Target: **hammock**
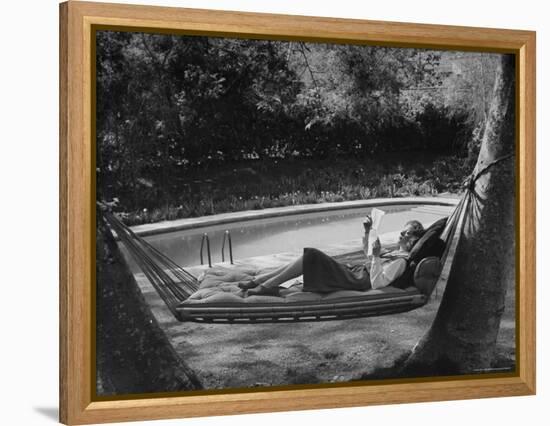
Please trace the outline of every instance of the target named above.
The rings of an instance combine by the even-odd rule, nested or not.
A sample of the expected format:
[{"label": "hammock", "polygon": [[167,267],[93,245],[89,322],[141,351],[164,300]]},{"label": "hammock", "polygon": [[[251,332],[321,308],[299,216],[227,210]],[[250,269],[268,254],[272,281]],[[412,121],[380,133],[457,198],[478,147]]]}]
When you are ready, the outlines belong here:
[{"label": "hammock", "polygon": [[304,292],[296,286],[280,293],[285,297],[265,296],[245,297],[235,283],[224,283],[224,276],[215,286],[215,292],[211,287],[200,285],[197,279],[141,238],[108,211],[103,212],[107,222],[137,263],[174,316],[180,321],[246,323],[256,322],[310,321],[341,319],[392,314],[416,309],[426,304],[434,288],[446,282],[449,276],[466,217],[470,212],[470,205],[474,195],[474,185],[478,178],[494,165],[513,156],[506,155],[485,166],[465,182],[465,193],[449,218],[440,236],[446,245],[441,258],[427,257],[419,262],[414,273],[414,285],[403,290],[389,286],[364,292],[345,290],[324,294]]},{"label": "hammock", "polygon": [[[295,286],[281,292],[284,297],[262,296],[243,297],[243,293],[235,283],[224,283],[224,272],[216,285],[203,288],[195,277],[136,234],[109,211],[104,211],[103,215],[106,221],[155,289],[173,315],[180,321],[213,322],[260,322],[305,321],[340,319],[391,314],[408,311],[423,306],[429,299],[430,294],[436,284],[435,279],[422,290],[412,286],[403,290],[389,286],[381,289],[364,292],[344,290],[326,294],[302,292],[300,286]],[[457,242],[459,220],[465,210],[464,197],[447,221],[447,225],[442,234],[447,242],[443,258],[443,273],[451,267],[445,267],[452,258]],[[416,268],[416,272],[427,268],[432,274],[440,271],[440,263],[438,258],[426,258],[420,262]],[[353,257],[364,256],[362,251],[338,257],[345,261],[354,261]]]}]

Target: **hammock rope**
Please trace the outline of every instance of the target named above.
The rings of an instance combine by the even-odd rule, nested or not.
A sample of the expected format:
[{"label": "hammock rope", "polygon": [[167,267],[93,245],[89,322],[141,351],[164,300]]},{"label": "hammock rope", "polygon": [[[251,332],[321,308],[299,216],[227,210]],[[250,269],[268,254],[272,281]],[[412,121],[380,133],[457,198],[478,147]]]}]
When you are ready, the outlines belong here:
[{"label": "hammock rope", "polygon": [[450,217],[448,218],[447,223],[440,237],[446,244],[444,252],[441,258],[442,267],[440,275],[436,286],[442,282],[447,281],[453,262],[455,253],[461,238],[467,214],[470,209],[470,205],[472,200],[475,195],[475,185],[477,181],[481,176],[489,171],[493,167],[506,160],[514,157],[513,152],[498,158],[486,165],[478,171],[474,171],[464,182],[463,185],[465,192]]},{"label": "hammock rope", "polygon": [[198,283],[196,278],[158,250],[136,234],[127,226],[120,221],[114,214],[106,210],[103,214],[107,222],[140,268],[173,314],[177,315],[176,307],[185,300],[192,294],[198,290]]},{"label": "hammock rope", "polygon": [[469,192],[473,192],[475,188],[475,184],[480,177],[484,174],[489,171],[489,169],[502,162],[505,160],[515,157],[513,153],[509,153],[509,154],[499,157],[483,167],[482,169],[477,172],[474,171],[464,182],[464,186]]}]

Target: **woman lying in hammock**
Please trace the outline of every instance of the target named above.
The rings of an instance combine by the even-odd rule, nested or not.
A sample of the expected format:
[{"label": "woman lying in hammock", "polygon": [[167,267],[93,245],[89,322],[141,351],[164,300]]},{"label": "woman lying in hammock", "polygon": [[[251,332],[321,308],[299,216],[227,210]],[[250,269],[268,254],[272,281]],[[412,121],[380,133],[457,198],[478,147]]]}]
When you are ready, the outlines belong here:
[{"label": "woman lying in hammock", "polygon": [[[406,223],[404,228],[400,233],[398,241],[399,249],[382,255],[379,238],[372,245],[372,255],[369,268],[368,263],[359,265],[351,266],[341,263],[319,250],[312,248],[304,248],[303,255],[293,262],[270,272],[257,276],[252,281],[238,284],[241,289],[248,290],[247,296],[256,295],[279,295],[279,285],[303,274],[303,291],[324,293],[342,290],[351,290],[364,291],[383,287],[390,284],[404,273],[407,267],[406,257],[414,245],[423,236],[424,228],[420,222],[413,220]],[[365,233],[363,240],[363,249],[367,255],[369,231],[372,225],[372,219],[368,215],[364,223]]]}]

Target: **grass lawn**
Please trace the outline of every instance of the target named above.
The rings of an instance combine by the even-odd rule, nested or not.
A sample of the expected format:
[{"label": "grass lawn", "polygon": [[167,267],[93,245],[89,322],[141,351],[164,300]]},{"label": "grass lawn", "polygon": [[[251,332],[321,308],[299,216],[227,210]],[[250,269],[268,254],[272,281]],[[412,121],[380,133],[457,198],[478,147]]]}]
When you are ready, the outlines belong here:
[{"label": "grass lawn", "polygon": [[[434,297],[423,307],[406,313],[377,317],[317,322],[258,324],[223,324],[181,323],[174,319],[146,279],[140,279],[139,283],[146,300],[177,352],[199,377],[206,389],[244,388],[258,386],[282,386],[292,384],[304,384],[334,383],[369,379],[369,375],[374,374],[378,377],[381,370],[387,370],[406,355],[429,328],[439,307],[444,289],[438,289],[439,298]],[[510,289],[507,294],[506,303],[497,343],[494,368],[509,370],[515,367],[515,293]]]}]

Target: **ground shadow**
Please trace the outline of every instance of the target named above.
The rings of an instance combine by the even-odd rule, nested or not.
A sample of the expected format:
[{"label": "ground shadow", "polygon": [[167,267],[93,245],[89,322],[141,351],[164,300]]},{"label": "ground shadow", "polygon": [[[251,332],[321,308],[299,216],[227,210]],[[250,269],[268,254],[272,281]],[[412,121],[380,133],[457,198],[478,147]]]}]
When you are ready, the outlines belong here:
[{"label": "ground shadow", "polygon": [[33,407],[35,411],[41,414],[45,417],[57,423],[59,420],[59,411],[58,407]]}]

